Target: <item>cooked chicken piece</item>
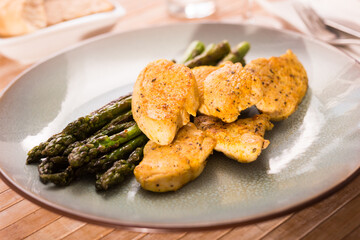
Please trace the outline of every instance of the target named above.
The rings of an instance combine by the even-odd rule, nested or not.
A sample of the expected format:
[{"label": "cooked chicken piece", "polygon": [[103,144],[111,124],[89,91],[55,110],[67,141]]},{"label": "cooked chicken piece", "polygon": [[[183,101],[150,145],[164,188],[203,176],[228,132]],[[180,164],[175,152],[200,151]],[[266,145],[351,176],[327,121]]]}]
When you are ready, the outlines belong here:
[{"label": "cooked chicken piece", "polygon": [[203,131],[197,129],[193,123],[189,123],[180,129],[172,143],[166,146],[159,145],[152,141],[149,141],[146,145],[144,151],[144,157],[140,164],[135,168],[134,173],[137,180],[144,189],[156,192],[164,192],[177,190],[190,181],[193,180],[199,176],[205,167],[207,157],[211,154],[215,145],[215,140],[209,137],[207,137]]},{"label": "cooked chicken piece", "polygon": [[265,130],[271,130],[273,126],[267,115],[262,114],[260,115],[256,115],[252,118],[240,119],[232,123],[225,123],[217,118],[209,116],[200,116],[195,118],[195,124],[198,128],[205,131],[206,135],[215,139],[216,143],[215,150],[223,153],[230,158],[245,163],[251,162],[257,159],[263,149],[267,148],[270,142],[264,139]]},{"label": "cooked chicken piece", "polygon": [[190,119],[190,114],[195,116],[199,105],[198,92],[196,81],[193,74],[189,68],[179,64],[175,64],[170,61],[162,59],[149,63],[141,72],[136,81],[133,92],[132,108],[133,116],[139,127],[147,136],[151,140],[161,145],[166,145],[172,142],[179,128],[187,124]]},{"label": "cooked chicken piece", "polygon": [[203,103],[204,87],[204,81],[209,74],[218,69],[220,68],[216,66],[200,66],[192,69],[192,71],[195,77],[197,83],[199,95],[199,99],[200,107]]},{"label": "cooked chicken piece", "polygon": [[305,95],[308,85],[308,80],[306,72],[304,68],[295,55],[291,50],[287,50],[286,54],[279,57],[272,57],[268,59],[260,58],[252,61],[244,67],[247,71],[255,74],[260,79],[263,86],[263,97],[261,101],[256,104],[256,106],[260,111],[269,115],[271,120],[278,121],[285,119],[295,111]]},{"label": "cooked chicken piece", "polygon": [[46,16],[44,6],[44,0],[0,0],[0,37],[10,37],[29,33],[46,26]]},{"label": "cooked chicken piece", "polygon": [[226,62],[223,66],[209,74],[204,81],[204,103],[200,106],[199,110],[202,114],[214,116],[219,118],[223,121],[229,123],[236,120],[241,111],[255,104],[261,100],[262,96],[262,88],[260,80],[253,74],[243,69],[241,63],[236,63]]}]

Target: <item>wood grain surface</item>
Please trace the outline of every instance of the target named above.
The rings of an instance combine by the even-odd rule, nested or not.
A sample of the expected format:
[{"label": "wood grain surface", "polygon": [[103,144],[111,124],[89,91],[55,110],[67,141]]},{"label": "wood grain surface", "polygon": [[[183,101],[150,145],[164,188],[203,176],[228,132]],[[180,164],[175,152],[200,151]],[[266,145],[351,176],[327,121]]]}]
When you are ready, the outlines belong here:
[{"label": "wood grain surface", "polygon": [[[360,176],[356,176],[351,182],[334,194],[311,206],[291,214],[267,221],[249,225],[217,230],[190,232],[158,233],[149,233],[137,232],[100,226],[78,221],[53,213],[36,205],[21,197],[0,180],[0,239],[83,239],[101,239],[106,240],[115,239],[170,240],[174,239],[191,240],[197,240],[220,239],[224,240],[241,239],[327,239],[352,239],[356,240],[360,239]],[[245,21],[247,5],[246,1],[218,0],[218,8],[216,14],[205,19],[197,20],[186,20],[173,18],[166,13],[166,0],[118,0],[127,11],[126,16],[121,19],[111,31],[118,32],[147,27],[159,24],[164,24],[184,21],[189,22],[206,21],[241,22]],[[0,91],[7,87],[16,75],[29,67],[20,64],[4,57],[0,56]],[[282,28],[291,29],[289,25],[271,16],[254,4],[252,10],[253,16],[259,16],[267,25],[272,24]]]}]

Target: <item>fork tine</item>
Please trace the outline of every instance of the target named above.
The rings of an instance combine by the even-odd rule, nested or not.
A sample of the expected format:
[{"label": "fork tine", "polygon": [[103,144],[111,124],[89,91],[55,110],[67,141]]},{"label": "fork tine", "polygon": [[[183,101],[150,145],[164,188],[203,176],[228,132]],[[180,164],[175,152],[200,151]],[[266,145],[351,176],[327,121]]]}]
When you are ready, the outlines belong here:
[{"label": "fork tine", "polygon": [[301,4],[298,2],[294,2],[294,8],[298,14],[301,19],[304,23],[308,29],[308,30],[312,31],[313,27],[315,27],[311,24],[310,20],[310,16],[308,15],[306,10],[303,4]]},{"label": "fork tine", "polygon": [[339,38],[338,35],[328,29],[323,20],[309,5],[306,5],[298,1],[294,1],[293,6],[295,10],[309,31],[311,35],[315,37],[320,40],[324,41],[333,45],[360,45],[360,40],[356,39],[351,39]]},{"label": "fork tine", "polygon": [[302,3],[298,1],[294,1],[293,5],[300,18],[301,18],[305,25],[308,29],[314,36],[318,36],[318,38],[322,38],[323,40],[327,40],[332,39],[337,37],[337,35],[329,30],[327,28],[324,22],[314,10],[308,5]]},{"label": "fork tine", "polygon": [[302,4],[303,8],[308,12],[308,15],[312,16],[312,18],[315,22],[316,20],[316,25],[322,28],[323,29],[327,28],[323,20],[319,17],[317,16],[319,16],[317,12],[311,7],[308,5]]}]

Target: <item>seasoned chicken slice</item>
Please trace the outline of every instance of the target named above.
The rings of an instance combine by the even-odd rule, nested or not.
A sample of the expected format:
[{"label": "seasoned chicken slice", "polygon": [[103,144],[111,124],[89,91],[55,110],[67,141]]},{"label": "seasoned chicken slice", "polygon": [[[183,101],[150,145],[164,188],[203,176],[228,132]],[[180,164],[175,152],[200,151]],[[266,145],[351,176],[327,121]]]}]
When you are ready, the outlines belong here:
[{"label": "seasoned chicken slice", "polygon": [[229,158],[245,163],[251,162],[257,159],[263,149],[267,148],[270,142],[264,139],[265,130],[271,130],[273,126],[267,115],[262,114],[260,115],[256,115],[252,118],[240,119],[232,123],[225,123],[217,118],[209,116],[200,116],[195,118],[195,125],[201,130],[205,131],[206,135],[215,139],[216,143],[215,150],[223,153]]},{"label": "seasoned chicken slice", "polygon": [[214,71],[220,68],[216,66],[200,66],[192,69],[192,71],[195,77],[197,83],[199,95],[199,99],[200,107],[203,103],[204,87],[204,82],[207,76]]},{"label": "seasoned chicken slice", "polygon": [[261,101],[256,104],[256,106],[260,111],[269,115],[271,120],[278,121],[285,119],[295,111],[305,95],[308,87],[308,80],[306,72],[304,68],[296,56],[291,50],[287,50],[286,54],[279,57],[272,57],[268,59],[260,58],[252,61],[244,67],[246,70],[256,75],[261,80],[263,87],[263,97]]},{"label": "seasoned chicken slice", "polygon": [[214,116],[219,118],[223,121],[229,123],[236,120],[241,111],[255,104],[261,100],[262,96],[262,88],[260,80],[253,74],[243,69],[241,63],[236,63],[226,62],[223,66],[209,74],[204,81],[204,103],[200,106],[199,111],[204,114]]},{"label": "seasoned chicken slice", "polygon": [[144,151],[144,157],[140,164],[135,168],[134,173],[137,180],[144,189],[155,192],[164,192],[177,190],[190,181],[193,180],[201,174],[205,166],[207,157],[211,154],[215,145],[215,140],[209,137],[207,137],[203,131],[197,129],[193,123],[189,123],[180,129],[172,143],[166,146],[159,145],[152,141],[149,141],[146,145]]},{"label": "seasoned chicken slice", "polygon": [[166,145],[172,142],[179,128],[180,128],[188,123],[191,115],[195,116],[199,105],[198,92],[195,78],[191,70],[183,65],[174,63],[167,60],[162,59],[150,63],[143,69],[138,77],[134,87],[132,105],[133,116],[139,127],[147,136],[151,140],[161,145]]}]

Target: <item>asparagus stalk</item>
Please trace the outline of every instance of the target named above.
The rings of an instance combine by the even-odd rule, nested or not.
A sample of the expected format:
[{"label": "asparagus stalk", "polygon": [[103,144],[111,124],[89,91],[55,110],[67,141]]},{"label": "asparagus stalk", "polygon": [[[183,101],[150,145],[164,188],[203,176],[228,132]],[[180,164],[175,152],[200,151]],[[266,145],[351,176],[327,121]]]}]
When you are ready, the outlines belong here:
[{"label": "asparagus stalk", "polygon": [[70,134],[74,136],[79,140],[85,139],[89,136],[95,132],[100,129],[116,117],[121,114],[131,109],[131,104],[132,96],[125,96],[127,97],[122,97],[109,103],[103,107],[95,111],[84,117],[81,117],[77,120],[69,124],[65,127],[64,132]]},{"label": "asparagus stalk", "polygon": [[132,120],[132,112],[130,109],[129,111],[115,118],[101,129],[97,131],[94,135],[95,136],[99,134],[107,135],[116,133],[121,131],[125,129],[124,126],[128,126],[126,124]]},{"label": "asparagus stalk", "polygon": [[133,121],[132,122],[128,122],[117,125],[113,125],[109,126],[109,128],[99,132],[93,136],[92,136],[85,140],[81,141],[77,141],[69,145],[64,151],[62,156],[68,156],[73,150],[74,149],[86,144],[86,141],[89,141],[94,139],[99,138],[105,135],[115,134],[116,133],[121,132],[121,131],[130,127],[135,124]]},{"label": "asparagus stalk", "polygon": [[197,67],[195,66],[210,65],[215,65],[228,54],[231,51],[229,42],[225,40],[217,44],[212,44],[208,45],[204,52],[193,59],[189,61],[187,61],[184,65],[190,68]]},{"label": "asparagus stalk", "polygon": [[58,172],[62,169],[64,169],[69,166],[68,162],[67,157],[63,156],[57,156],[55,157],[47,158],[38,165],[38,171],[40,175],[45,174],[50,174]]},{"label": "asparagus stalk", "polygon": [[56,156],[62,154],[67,147],[68,146],[73,143],[76,142],[77,139],[72,135],[67,133],[59,133],[49,142],[47,144],[44,150],[42,151],[42,155],[48,157]]},{"label": "asparagus stalk", "polygon": [[[135,121],[131,121],[123,123],[116,125],[112,125],[108,127],[110,128],[104,129],[105,130],[99,132],[93,136],[89,137],[88,139],[90,140],[98,138],[102,136],[108,136],[112,135],[117,134],[136,125]],[[86,139],[85,141],[87,141]]]},{"label": "asparagus stalk", "polygon": [[246,62],[244,58],[239,61],[242,65],[244,67],[246,64]]},{"label": "asparagus stalk", "polygon": [[41,174],[40,177],[41,182],[42,182],[45,184],[49,182],[51,182],[59,186],[65,186],[70,184],[70,183],[74,178],[74,172],[70,165],[63,172],[48,174]]},{"label": "asparagus stalk", "polygon": [[77,141],[69,145],[64,151],[62,155],[63,156],[67,157],[72,151],[73,149],[82,145],[83,143],[84,145],[84,141],[86,140],[82,141]]},{"label": "asparagus stalk", "polygon": [[92,134],[101,128],[117,116],[131,108],[131,96],[125,96],[111,102],[98,110],[76,120],[68,124],[63,130],[63,131],[51,137],[45,142],[41,143],[37,146],[30,150],[28,153],[27,163],[33,163],[37,162],[44,157],[61,155],[68,145],[76,141],[80,141],[85,139]]},{"label": "asparagus stalk", "polygon": [[147,143],[148,139],[144,134],[141,134],[141,135],[131,140],[122,146],[116,149],[110,153],[102,156],[102,157],[95,159],[91,160],[86,166],[85,165],[86,169],[85,171],[91,173],[97,173],[105,171],[112,166],[113,163],[118,160],[126,157],[138,147],[142,147],[143,146]]},{"label": "asparagus stalk", "polygon": [[239,62],[244,59],[245,55],[246,55],[250,48],[250,44],[248,42],[244,41],[237,45],[235,49],[232,50],[229,54],[224,57],[220,63],[227,61],[230,61],[234,63]]},{"label": "asparagus stalk", "polygon": [[[110,123],[105,126],[91,137],[88,138],[92,139],[97,138],[104,135],[111,135],[120,132],[125,129],[130,127],[130,126],[134,125],[134,122],[125,122],[132,119],[132,115],[131,110],[130,111],[113,119]],[[64,150],[63,155],[63,156],[67,156],[71,153],[73,149],[80,146],[81,145],[85,144],[86,139],[83,141],[77,141],[71,144]]]},{"label": "asparagus stalk", "polygon": [[98,178],[95,184],[97,190],[106,190],[110,187],[116,185],[120,183],[124,180],[126,176],[133,172],[134,169],[138,162],[142,159],[143,155],[143,148],[145,147],[138,147],[132,152],[127,160],[119,160],[114,163],[112,167],[108,169],[105,173],[98,175]]},{"label": "asparagus stalk", "polygon": [[203,42],[196,40],[190,44],[186,50],[180,63],[184,63],[190,60],[191,60],[202,53],[205,49],[205,46]]},{"label": "asparagus stalk", "polygon": [[39,145],[34,147],[28,152],[28,156],[26,162],[28,164],[35,163],[37,162],[43,157],[42,152],[45,148],[48,142],[50,142],[55,136],[55,135],[51,137],[45,142],[40,143]]},{"label": "asparagus stalk", "polygon": [[100,153],[104,153],[109,152],[114,149],[120,146],[120,144],[124,143],[136,137],[142,133],[138,126],[134,121],[133,125],[121,132],[110,136],[100,134],[99,137],[94,138],[90,138],[90,140],[85,142],[81,145],[75,148],[71,152],[68,157],[69,164],[73,167],[77,168],[87,163],[92,159],[100,155]]}]

